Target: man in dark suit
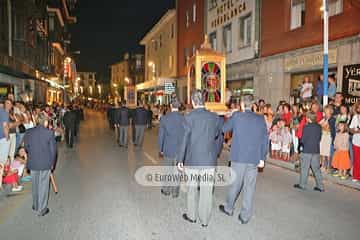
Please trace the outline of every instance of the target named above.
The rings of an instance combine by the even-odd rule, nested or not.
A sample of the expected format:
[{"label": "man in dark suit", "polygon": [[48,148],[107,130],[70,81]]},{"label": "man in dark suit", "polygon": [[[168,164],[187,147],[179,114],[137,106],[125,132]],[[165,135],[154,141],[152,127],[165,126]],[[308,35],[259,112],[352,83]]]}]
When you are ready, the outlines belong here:
[{"label": "man in dark suit", "polygon": [[[219,147],[216,145],[219,144],[218,139],[222,133],[222,122],[219,116],[206,110],[204,104],[204,99],[201,90],[195,90],[191,97],[194,110],[185,116],[185,133],[180,148],[178,158],[178,166],[181,170],[185,165],[185,173],[188,177],[187,209],[188,208],[187,214],[183,214],[183,218],[191,223],[195,223],[198,217],[203,227],[207,226],[209,222],[212,208],[212,200],[214,181],[208,181],[203,177],[210,177],[207,179],[214,179],[215,168],[217,164],[217,159]],[[201,176],[201,178],[194,178],[194,176]]]},{"label": "man in dark suit", "polygon": [[65,128],[65,139],[67,146],[67,147],[72,148],[73,146],[74,139],[76,128],[76,118],[77,118],[76,114],[73,110],[72,106],[69,106],[63,117],[63,121]]},{"label": "man in dark suit", "polygon": [[135,133],[135,140],[134,144],[138,147],[141,148],[143,143],[144,135],[145,128],[148,121],[148,112],[144,107],[142,102],[140,102],[138,107],[135,109],[134,113]]},{"label": "man in dark suit", "polygon": [[27,168],[31,171],[32,181],[33,210],[37,212],[39,216],[43,216],[49,213],[48,205],[49,189],[50,185],[49,184],[51,171],[54,167],[55,160],[56,156],[56,143],[55,138],[53,132],[47,129],[48,123],[48,118],[44,115],[39,116],[39,124],[38,126],[27,131],[24,137],[24,141],[25,147],[28,153]]},{"label": "man in dark suit", "polygon": [[225,205],[220,205],[219,210],[229,216],[233,215],[235,202],[241,190],[243,191],[242,202],[242,207],[240,211],[239,219],[242,224],[245,224],[249,222],[252,216],[254,195],[255,191],[258,167],[264,167],[264,161],[266,157],[268,149],[268,138],[267,129],[264,117],[251,111],[251,107],[254,101],[254,97],[251,95],[246,95],[242,97],[242,109],[245,109],[245,112],[235,112],[232,116],[225,124],[223,128],[223,133],[232,132],[232,141],[230,153],[231,168],[236,173],[236,177],[229,189]]},{"label": "man in dark suit", "polygon": [[[158,141],[159,147],[159,156],[164,157],[163,161],[163,165],[169,168],[169,174],[177,174],[176,163],[176,155],[178,152],[178,147],[183,139],[184,131],[184,126],[185,120],[183,115],[179,112],[179,108],[181,105],[177,98],[173,98],[171,104],[171,112],[163,116],[160,121]],[[179,193],[179,182],[172,182],[170,183],[165,183],[161,190],[161,193],[167,196],[171,194],[174,198],[178,197]]]},{"label": "man in dark suit", "polygon": [[117,125],[119,138],[119,143],[120,147],[123,147],[127,148],[128,146],[128,132],[130,113],[129,115],[129,110],[126,106],[126,102],[124,99],[121,103],[121,107],[116,110],[115,113],[115,124]]}]

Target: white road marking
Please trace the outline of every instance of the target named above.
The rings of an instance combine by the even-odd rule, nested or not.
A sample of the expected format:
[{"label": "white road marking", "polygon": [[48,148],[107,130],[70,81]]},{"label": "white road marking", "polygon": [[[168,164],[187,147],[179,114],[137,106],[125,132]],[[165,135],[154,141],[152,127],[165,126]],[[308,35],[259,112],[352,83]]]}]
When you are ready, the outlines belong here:
[{"label": "white road marking", "polygon": [[154,164],[158,164],[158,162],[154,159],[156,158],[154,158],[149,154],[146,152],[144,152],[144,155]]}]

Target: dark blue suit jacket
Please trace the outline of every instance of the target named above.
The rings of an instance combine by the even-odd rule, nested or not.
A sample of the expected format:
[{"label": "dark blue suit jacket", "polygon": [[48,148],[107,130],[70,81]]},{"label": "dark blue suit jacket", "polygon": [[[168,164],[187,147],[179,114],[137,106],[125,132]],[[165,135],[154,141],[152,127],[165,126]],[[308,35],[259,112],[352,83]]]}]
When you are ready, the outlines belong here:
[{"label": "dark blue suit jacket", "polygon": [[161,117],[159,131],[158,143],[159,145],[159,151],[163,153],[165,157],[174,158],[178,152],[180,144],[183,138],[184,134],[185,127],[184,126],[185,122],[185,118],[181,113],[177,112],[171,112]]},{"label": "dark blue suit jacket", "polygon": [[203,108],[199,108],[194,110],[188,114],[185,118],[185,132],[182,143],[180,146],[177,162],[184,162],[184,165],[191,167],[204,166],[209,168],[217,166],[217,156],[219,153],[219,142],[218,138],[221,137],[222,122],[219,116],[214,113],[212,113]]},{"label": "dark blue suit jacket", "polygon": [[122,107],[120,108],[115,110],[115,124],[119,124],[121,126],[127,126],[129,125],[129,121],[130,117],[129,110],[127,107]]},{"label": "dark blue suit jacket", "polygon": [[53,168],[56,158],[56,143],[54,133],[48,129],[41,126],[37,126],[37,127],[27,130],[24,138],[25,148],[28,153],[27,168],[31,170],[39,171],[42,170],[49,170]]},{"label": "dark blue suit jacket", "polygon": [[148,112],[145,108],[141,107],[139,107],[135,109],[134,114],[134,119],[135,125],[146,125],[148,122]]},{"label": "dark blue suit jacket", "polygon": [[260,160],[266,160],[266,157],[268,149],[268,134],[264,116],[256,114],[250,111],[246,111],[244,112],[238,112],[234,113],[230,119],[226,122],[223,128],[223,132],[232,132],[232,140],[230,154],[230,160],[238,163],[259,164]]}]

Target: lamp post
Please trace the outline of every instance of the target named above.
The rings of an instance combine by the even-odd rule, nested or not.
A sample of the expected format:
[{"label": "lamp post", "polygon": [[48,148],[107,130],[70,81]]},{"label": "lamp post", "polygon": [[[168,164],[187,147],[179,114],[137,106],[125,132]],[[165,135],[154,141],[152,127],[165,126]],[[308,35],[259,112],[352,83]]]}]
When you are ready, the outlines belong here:
[{"label": "lamp post", "polygon": [[323,57],[323,85],[324,89],[323,104],[325,107],[328,103],[328,47],[329,27],[329,4],[328,0],[323,0],[323,7],[322,5],[324,23],[323,26],[324,26],[323,33],[324,34],[323,39],[323,46],[324,50]]}]

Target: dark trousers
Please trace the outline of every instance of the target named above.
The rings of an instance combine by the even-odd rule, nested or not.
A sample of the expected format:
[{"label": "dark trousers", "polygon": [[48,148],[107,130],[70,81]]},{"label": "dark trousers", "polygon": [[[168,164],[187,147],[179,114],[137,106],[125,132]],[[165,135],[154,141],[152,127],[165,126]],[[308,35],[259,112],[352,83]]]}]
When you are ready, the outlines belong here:
[{"label": "dark trousers", "polygon": [[50,175],[51,171],[49,170],[45,170],[37,171],[31,170],[32,182],[32,187],[33,207],[34,211],[36,211],[39,215],[43,214],[46,210],[48,205],[49,192],[50,184]]},{"label": "dark trousers", "polygon": [[65,128],[65,140],[68,147],[72,148],[73,146],[74,141],[74,137],[75,129],[69,128]]}]

